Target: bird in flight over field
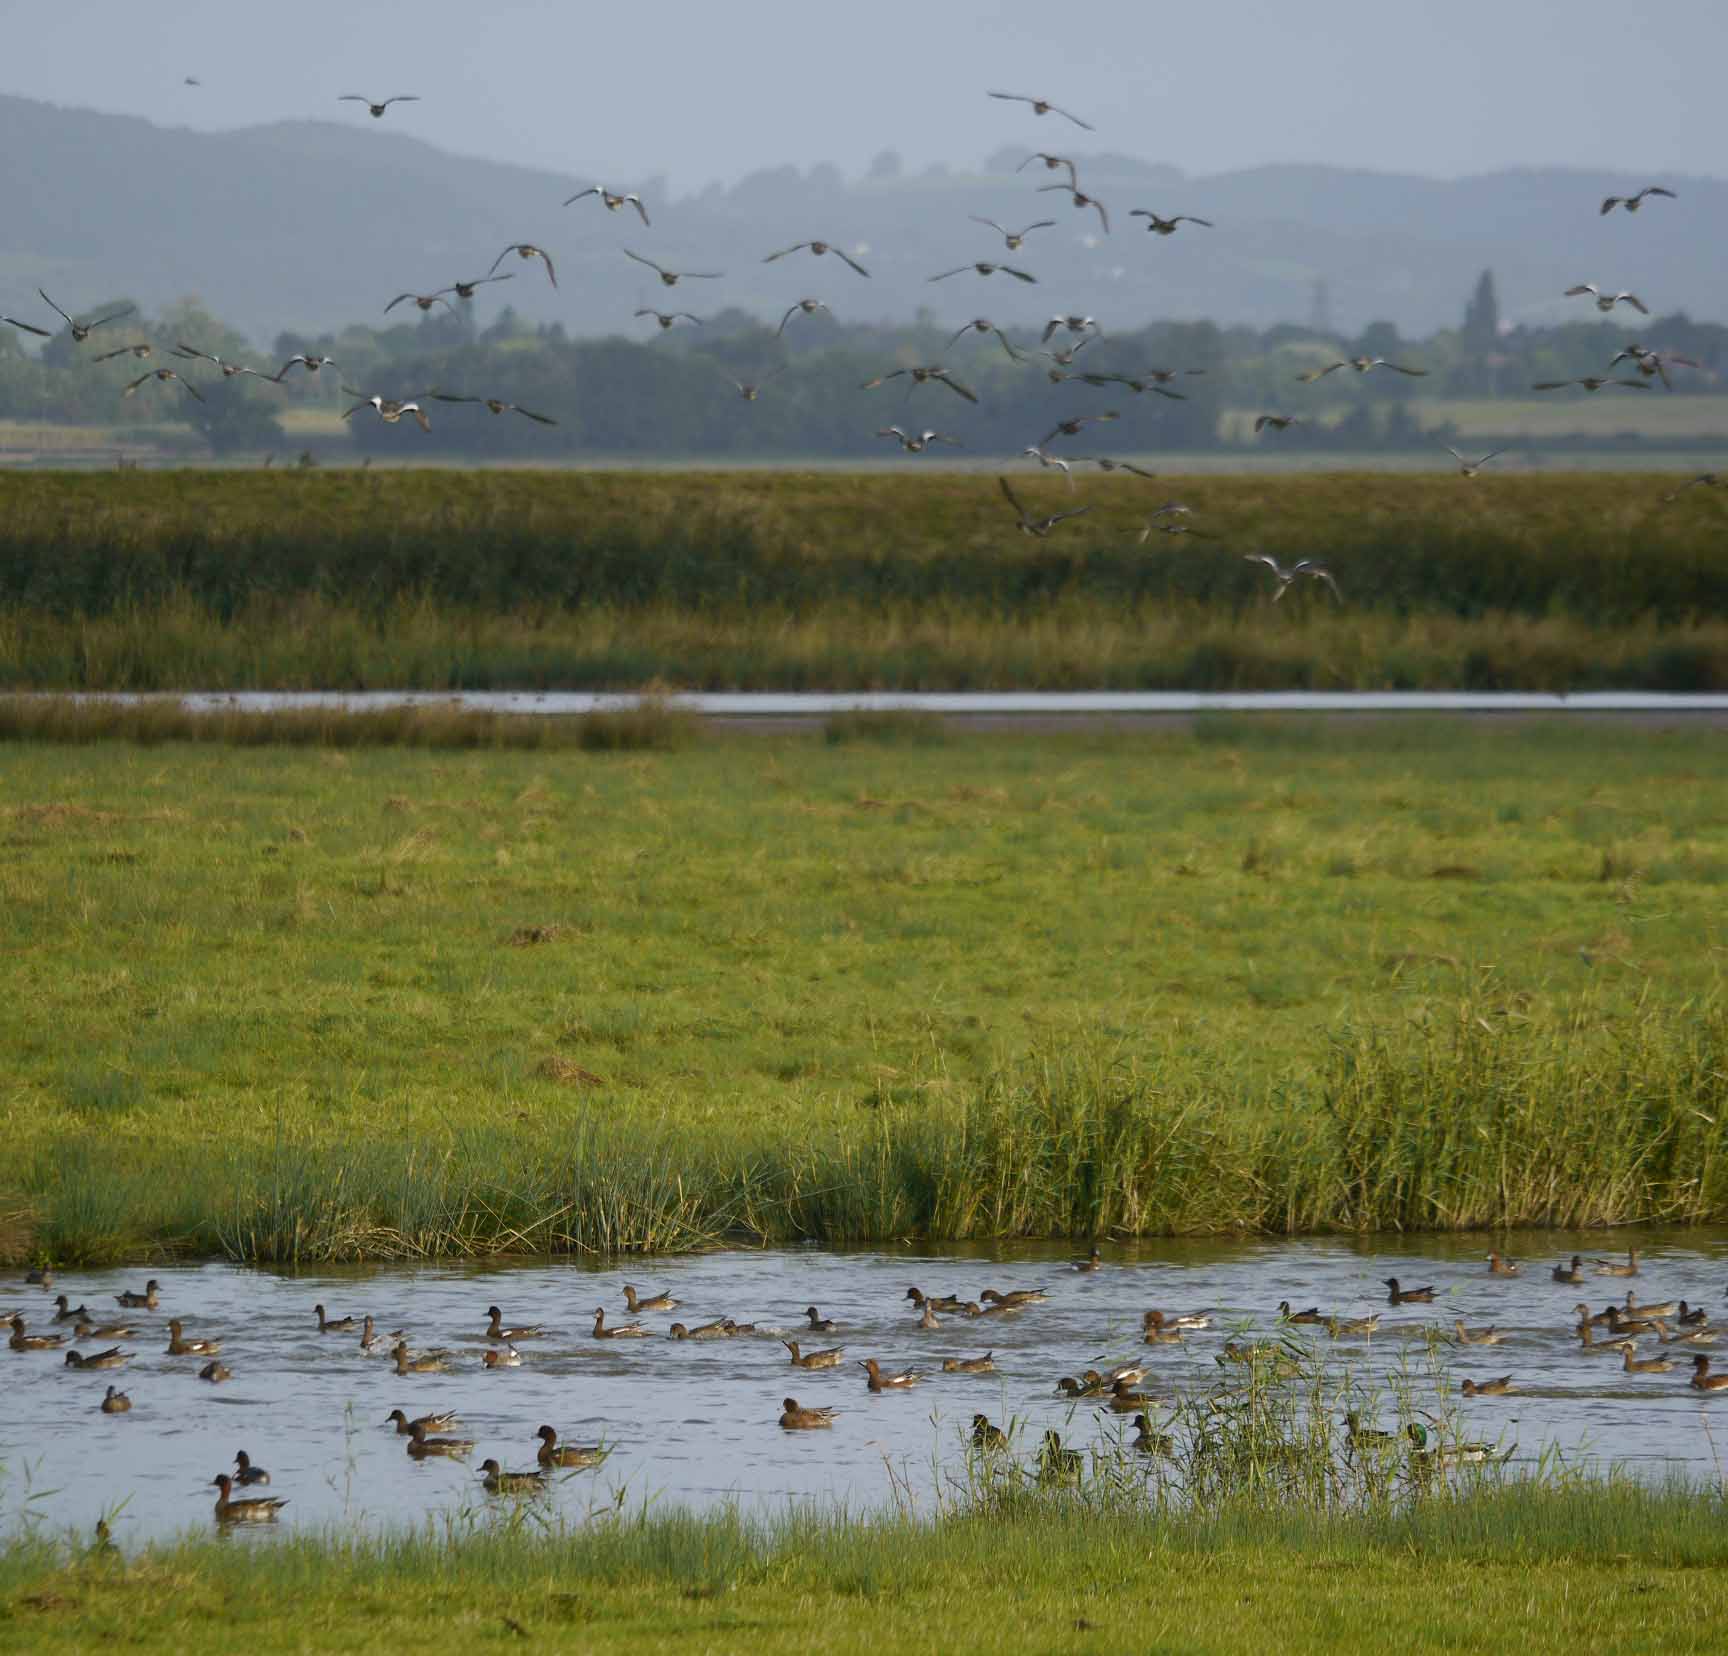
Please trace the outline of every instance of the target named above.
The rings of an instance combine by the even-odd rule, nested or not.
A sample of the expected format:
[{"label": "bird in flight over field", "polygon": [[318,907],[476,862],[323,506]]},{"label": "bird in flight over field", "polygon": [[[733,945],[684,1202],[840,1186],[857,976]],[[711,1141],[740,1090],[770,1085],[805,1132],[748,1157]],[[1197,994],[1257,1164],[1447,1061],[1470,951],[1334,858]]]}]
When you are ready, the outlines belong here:
[{"label": "bird in flight over field", "polygon": [[147,382],[154,381],[177,384],[195,399],[201,402],[205,400],[195,386],[185,380],[172,368],[158,368],[145,373],[125,387],[121,393],[123,397],[131,397]]},{"label": "bird in flight over field", "polygon": [[1033,518],[1015,494],[1007,480],[999,476],[998,481],[1000,490],[1016,513],[1020,532],[1034,538],[1047,538],[1054,528],[1062,522],[1090,512],[1090,506],[1083,506],[1064,512],[1041,518]]},{"label": "bird in flight over field", "polygon": [[1380,357],[1358,357],[1334,362],[1325,367],[1297,376],[1300,383],[1313,383],[1341,369],[1350,368],[1361,375],[1378,368],[1386,368],[1409,377],[1425,377],[1428,371],[1402,366]]},{"label": "bird in flight over field", "polygon": [[532,411],[513,403],[498,398],[430,392],[425,394],[440,402],[481,404],[494,416],[509,412],[515,412],[535,422],[551,426],[559,424],[556,419]]},{"label": "bird in flight over field", "polygon": [[1341,591],[1327,566],[1316,561],[1304,559],[1286,569],[1273,557],[1263,552],[1245,555],[1245,561],[1261,563],[1270,569],[1280,585],[1272,601],[1279,602],[1299,579],[1310,578],[1323,581],[1331,590],[1336,601],[1342,602]]},{"label": "bird in flight over field", "polygon": [[118,310],[86,324],[78,323],[58,306],[45,292],[39,288],[39,296],[58,314],[65,320],[75,343],[83,343],[94,329],[132,313],[136,307],[129,304]]},{"label": "bird in flight over field", "polygon": [[1474,478],[1491,461],[1505,451],[1493,451],[1475,460],[1469,460],[1455,449],[1448,446],[1446,451],[1453,456],[1459,467],[1460,475],[1466,478]]}]

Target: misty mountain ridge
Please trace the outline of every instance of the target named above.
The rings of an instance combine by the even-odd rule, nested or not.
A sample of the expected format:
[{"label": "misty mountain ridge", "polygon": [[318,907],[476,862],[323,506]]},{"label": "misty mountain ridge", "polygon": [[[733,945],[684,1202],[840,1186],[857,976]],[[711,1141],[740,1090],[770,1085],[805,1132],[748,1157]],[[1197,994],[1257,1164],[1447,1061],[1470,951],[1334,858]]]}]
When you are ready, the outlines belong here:
[{"label": "misty mountain ridge", "polygon": [[[1044,129],[996,150],[975,169],[905,165],[888,150],[859,178],[826,164],[770,168],[672,200],[653,179],[604,178],[609,188],[641,190],[654,223],[564,199],[599,179],[452,154],[383,123],[285,122],[216,135],[0,96],[0,143],[27,162],[0,179],[0,309],[30,318],[39,284],[74,311],[123,295],[151,310],[192,293],[262,345],[284,330],[312,333],[381,319],[385,303],[406,288],[426,292],[483,274],[506,244],[526,240],[548,248],[559,269],[555,291],[540,266],[507,261],[514,281],[481,290],[486,315],[507,303],[532,322],[560,322],[573,337],[652,331],[630,315],[639,305],[708,312],[739,305],[774,322],[800,296],[822,297],[843,320],[908,321],[922,308],[952,326],[984,314],[1018,326],[1060,310],[1090,313],[1123,330],[1166,318],[1266,325],[1312,320],[1319,302],[1343,333],[1386,319],[1410,336],[1457,324],[1479,271],[1494,269],[1507,320],[1546,324],[1595,314],[1560,294],[1576,281],[1635,289],[1655,311],[1724,319],[1719,273],[1728,254],[1728,180],[1665,175],[1681,199],[1599,218],[1601,196],[1638,190],[1654,178],[1530,166],[1455,181],[1285,162],[1203,177],[1157,161],[1087,149]],[[1082,186],[1109,206],[1112,234],[1052,185],[1067,176],[1037,163],[1014,171],[1040,143],[1056,143],[1079,164]],[[873,279],[803,254],[765,265],[766,254],[815,236],[857,252]],[[726,271],[726,280],[668,288],[622,255],[626,245],[672,269]],[[930,275],[978,260],[1006,261],[1038,276],[1038,286],[968,273],[932,285]],[[1167,238],[1147,234],[1135,206],[1215,220]],[[1051,218],[1017,253],[970,214],[1013,228]]]}]

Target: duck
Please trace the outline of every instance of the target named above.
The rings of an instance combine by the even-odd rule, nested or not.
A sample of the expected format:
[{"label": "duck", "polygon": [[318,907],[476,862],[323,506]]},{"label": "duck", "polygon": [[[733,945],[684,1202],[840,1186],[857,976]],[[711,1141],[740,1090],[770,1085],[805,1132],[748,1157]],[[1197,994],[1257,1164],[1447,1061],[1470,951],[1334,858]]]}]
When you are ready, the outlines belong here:
[{"label": "duck", "polygon": [[961,1313],[968,1318],[1012,1317],[1020,1315],[1026,1307],[1018,1304],[996,1304],[981,1306],[975,1302],[967,1302],[961,1308]]},{"label": "duck", "polygon": [[[67,323],[73,343],[83,343],[96,328],[134,313],[135,306],[128,304],[119,310],[85,324],[80,324],[58,306],[40,287],[39,296]],[[40,329],[28,329],[33,332],[40,333]]]},{"label": "duck", "polygon": [[795,1398],[787,1397],[782,1400],[782,1409],[778,1423],[783,1430],[811,1430],[831,1428],[837,1411],[831,1407],[802,1407]]},{"label": "duck", "polygon": [[1517,1389],[1510,1374],[1501,1377],[1485,1380],[1480,1382],[1467,1378],[1462,1383],[1462,1395],[1466,1397],[1481,1396],[1496,1396],[1509,1395]]},{"label": "duck", "polygon": [[1213,1320],[1211,1314],[1199,1312],[1176,1314],[1155,1310],[1143,1313],[1143,1325],[1182,1330],[1204,1330],[1211,1326]]},{"label": "duck", "polygon": [[218,1523],[245,1522],[274,1522],[282,1508],[288,1503],[286,1499],[273,1497],[255,1497],[236,1500],[230,1495],[235,1481],[225,1472],[211,1481],[220,1492],[213,1509]]},{"label": "duck", "polygon": [[170,355],[187,360],[205,360],[218,367],[225,380],[246,374],[266,380],[272,377],[248,366],[222,358],[219,354],[211,353],[178,341]]},{"label": "duck", "polygon": [[951,1357],[944,1359],[942,1366],[944,1372],[954,1373],[977,1374],[996,1372],[992,1352],[988,1352],[980,1357],[968,1359]]},{"label": "duck", "polygon": [[396,1408],[387,1416],[384,1424],[394,1424],[398,1436],[411,1436],[414,1428],[419,1427],[424,1433],[438,1433],[446,1431],[458,1423],[458,1416],[453,1410],[426,1414],[412,1421],[407,1418],[403,1410]]},{"label": "duck", "polygon": [[783,335],[788,324],[797,315],[811,316],[820,310],[832,314],[830,307],[824,301],[811,297],[804,297],[796,301],[786,310],[776,331],[776,337]]},{"label": "duck", "polygon": [[1662,1373],[1671,1371],[1675,1365],[1671,1359],[1659,1356],[1640,1360],[1635,1356],[1636,1346],[1631,1339],[1614,1342],[1615,1347],[1621,1351],[1623,1359],[1623,1371],[1627,1373]]},{"label": "duck", "polygon": [[739,1323],[728,1317],[721,1320],[727,1337],[733,1337],[753,1335],[757,1332],[757,1325],[753,1323]]},{"label": "duck", "polygon": [[762,262],[773,262],[800,251],[807,250],[814,256],[820,257],[831,253],[862,277],[868,277],[871,273],[835,243],[816,239],[800,242],[766,256]]},{"label": "duck", "polygon": [[180,1317],[168,1317],[168,1357],[214,1357],[221,1349],[221,1340],[188,1340],[180,1332]]},{"label": "duck", "polygon": [[737,1330],[737,1326],[728,1319],[721,1319],[691,1327],[681,1322],[671,1323],[668,1337],[679,1340],[704,1340],[730,1338]]},{"label": "duck", "polygon": [[520,1351],[512,1344],[506,1344],[502,1349],[494,1348],[487,1349],[482,1355],[483,1366],[489,1369],[507,1368],[521,1366],[523,1360]]},{"label": "duck", "polygon": [[1609,1319],[1608,1326],[1611,1332],[1617,1336],[1635,1334],[1647,1334],[1657,1332],[1657,1322],[1653,1319],[1628,1317],[1619,1312],[1617,1308],[1612,1308],[1614,1313]]},{"label": "duck", "polygon": [[1378,1331],[1380,1315],[1376,1313],[1365,1317],[1353,1319],[1340,1319],[1335,1317],[1328,1319],[1326,1325],[1329,1336],[1334,1339],[1360,1335],[1371,1336]]},{"label": "duck", "polygon": [[79,1321],[74,1328],[74,1337],[81,1340],[120,1340],[136,1337],[139,1331],[136,1326],[115,1323],[94,1325],[87,1321]]},{"label": "duck", "polygon": [[1501,1276],[1516,1276],[1521,1274],[1521,1267],[1517,1262],[1504,1257],[1496,1251],[1490,1251],[1486,1257],[1490,1274]]},{"label": "duck", "polygon": [[1362,1427],[1358,1413],[1352,1411],[1345,1414],[1346,1439],[1352,1448],[1359,1447],[1383,1448],[1395,1442],[1394,1434],[1382,1430]]},{"label": "duck", "polygon": [[50,1320],[55,1323],[76,1322],[89,1319],[91,1314],[87,1306],[81,1304],[75,1308],[71,1307],[67,1296],[63,1293],[55,1296],[56,1312]]},{"label": "duck", "polygon": [[1728,1374],[1712,1375],[1709,1371],[1711,1360],[1708,1355],[1700,1353],[1693,1356],[1694,1371],[1688,1383],[1690,1388],[1701,1391],[1715,1391],[1728,1389]]},{"label": "duck", "polygon": [[629,1313],[635,1315],[645,1312],[660,1311],[669,1311],[679,1308],[682,1302],[665,1291],[647,1298],[640,1297],[637,1289],[632,1284],[624,1284],[622,1290]]},{"label": "duck", "polygon": [[436,1373],[447,1372],[448,1366],[443,1357],[435,1353],[411,1358],[406,1343],[399,1341],[392,1351],[397,1375],[402,1376],[412,1373]]},{"label": "duck", "polygon": [[972,1418],[970,1440],[973,1448],[983,1452],[994,1452],[1005,1451],[1010,1447],[1007,1434],[990,1422],[985,1414],[976,1412]]},{"label": "duck", "polygon": [[1650,386],[1645,381],[1599,376],[1586,376],[1579,378],[1559,381],[1533,382],[1531,389],[1542,392],[1564,389],[1576,385],[1591,393],[1595,393],[1608,386],[1627,389],[1649,390]]},{"label": "duck", "polygon": [[1119,1381],[1125,1381],[1129,1383],[1137,1383],[1146,1378],[1150,1371],[1145,1364],[1125,1364],[1114,1367],[1105,1378],[1113,1384]]},{"label": "duck", "polygon": [[1409,1303],[1423,1303],[1432,1302],[1435,1298],[1435,1290],[1433,1286],[1407,1290],[1402,1288],[1397,1278],[1383,1279],[1389,1290],[1388,1303],[1396,1306]]},{"label": "duck", "polygon": [[141,1308],[154,1310],[158,1308],[160,1283],[155,1279],[149,1279],[143,1292],[124,1291],[114,1296],[117,1303],[123,1308]]},{"label": "duck", "polygon": [[984,1289],[979,1298],[984,1301],[1006,1306],[1017,1307],[1048,1302],[1050,1295],[1042,1289],[1018,1290],[999,1292],[993,1289]]},{"label": "duck", "polygon": [[[1496,1446],[1483,1442],[1458,1442],[1429,1446],[1427,1428],[1420,1423],[1411,1421],[1404,1429],[1412,1444],[1412,1453],[1442,1467],[1463,1464],[1482,1464],[1496,1457]],[[1508,1450],[1503,1458],[1510,1458]]]},{"label": "duck", "polygon": [[545,1337],[542,1325],[524,1325],[508,1327],[503,1326],[501,1310],[497,1305],[487,1307],[488,1326],[484,1337],[497,1343],[512,1343],[518,1340]]},{"label": "duck", "polygon": [[903,1297],[915,1305],[921,1307],[928,1301],[935,1311],[961,1313],[965,1303],[958,1296],[948,1295],[927,1295],[915,1287],[908,1287]]},{"label": "duck", "polygon": [[1089,131],[1096,130],[1091,124],[1047,100],[1037,97],[990,90],[987,95],[994,100],[1013,101],[1029,104],[1034,114],[1041,117],[1055,112],[1082,129]]},{"label": "duck", "polygon": [[916,1369],[908,1368],[897,1372],[884,1374],[881,1370],[877,1359],[871,1358],[859,1364],[868,1374],[867,1389],[872,1393],[909,1388],[919,1383],[923,1377]]},{"label": "duck", "polygon": [[390,1353],[395,1343],[401,1342],[405,1337],[405,1330],[400,1329],[384,1333],[376,1330],[373,1316],[368,1314],[364,1316],[359,1346],[364,1355],[381,1355]]},{"label": "duck", "polygon": [[524,261],[538,259],[545,265],[551,287],[557,287],[554,263],[549,254],[537,245],[526,242],[518,242],[507,245],[495,260],[488,274],[495,273],[500,263],[513,252]]},{"label": "duck", "polygon": [[381,119],[390,105],[398,102],[421,101],[419,95],[394,95],[378,102],[367,95],[339,95],[338,101],[358,101],[366,104],[370,115],[375,119]]},{"label": "duck", "polygon": [[214,1359],[199,1369],[197,1379],[216,1385],[225,1382],[233,1378],[232,1370],[219,1360]]},{"label": "duck", "polygon": [[1112,1385],[1095,1371],[1088,1370],[1082,1378],[1064,1377],[1057,1381],[1056,1388],[1071,1400],[1106,1395]]},{"label": "duck", "polygon": [[628,1338],[647,1337],[650,1332],[639,1324],[630,1323],[609,1327],[604,1324],[604,1307],[596,1307],[593,1337],[597,1339]]},{"label": "duck", "polygon": [[435,1456],[461,1458],[470,1453],[475,1444],[471,1441],[445,1436],[432,1436],[420,1419],[410,1423],[409,1438],[406,1451],[411,1457],[420,1458]]},{"label": "duck", "polygon": [[453,292],[460,298],[466,300],[472,299],[478,286],[515,279],[515,272],[503,272],[498,274],[465,281],[457,281],[444,291]]},{"label": "duck", "polygon": [[1678,1302],[1673,1300],[1657,1302],[1637,1303],[1634,1293],[1628,1291],[1623,1309],[1625,1315],[1633,1317],[1662,1317],[1674,1315],[1678,1309]]},{"label": "duck", "polygon": [[353,1316],[347,1316],[340,1319],[328,1318],[325,1308],[322,1304],[315,1304],[314,1310],[318,1320],[318,1332],[323,1333],[343,1333],[352,1332],[359,1326]]},{"label": "duck", "polygon": [[1582,1256],[1574,1255],[1569,1265],[1563,1264],[1556,1266],[1551,1273],[1551,1280],[1557,1283],[1579,1285],[1584,1281]]},{"label": "duck", "polygon": [[67,1350],[65,1357],[66,1366],[75,1369],[121,1369],[131,1356],[116,1346],[86,1357],[82,1355],[75,1349]]},{"label": "duck", "polygon": [[927,1299],[922,1306],[919,1320],[915,1326],[922,1330],[935,1330],[942,1326],[935,1314],[933,1306]]},{"label": "duck", "polygon": [[1581,1302],[1573,1307],[1574,1314],[1579,1318],[1581,1324],[1599,1327],[1610,1325],[1620,1314],[1619,1307],[1611,1305],[1599,1313],[1592,1314],[1588,1305]]},{"label": "duck", "polygon": [[1700,1326],[1708,1322],[1708,1312],[1703,1306],[1689,1307],[1686,1299],[1680,1299],[1676,1322],[1684,1326]]},{"label": "duck", "polygon": [[54,1278],[52,1268],[47,1266],[30,1269],[26,1274],[24,1280],[27,1285],[41,1286],[45,1291],[53,1286]]},{"label": "duck", "polygon": [[1626,1264],[1622,1264],[1615,1258],[1599,1258],[1590,1262],[1590,1276],[1636,1276],[1638,1272],[1638,1250],[1629,1247],[1626,1251]]},{"label": "duck", "polygon": [[1293,1311],[1288,1300],[1280,1302],[1278,1310],[1280,1321],[1295,1325],[1315,1325],[1322,1324],[1327,1320],[1316,1306],[1300,1311]]},{"label": "duck", "polygon": [[1113,1412],[1134,1413],[1144,1410],[1151,1400],[1147,1394],[1134,1390],[1132,1383],[1126,1380],[1117,1380],[1111,1386],[1107,1405]]},{"label": "duck", "polygon": [[693,279],[720,279],[723,273],[701,272],[675,272],[660,266],[655,262],[626,248],[622,250],[628,258],[655,271],[664,286],[670,288],[676,286],[679,281]]},{"label": "duck", "polygon": [[627,206],[633,207],[646,228],[652,224],[639,194],[614,192],[601,185],[594,185],[577,193],[564,201],[566,207],[590,196],[597,196],[608,211],[616,212]]},{"label": "duck", "polygon": [[1454,1319],[1455,1338],[1459,1344],[1472,1345],[1496,1345],[1504,1342],[1505,1336],[1494,1327],[1477,1330],[1469,1330],[1461,1319]]},{"label": "duck", "polygon": [[99,1407],[101,1412],[108,1414],[129,1412],[131,1408],[131,1400],[128,1394],[110,1384]]},{"label": "duck", "polygon": [[536,1458],[542,1467],[558,1467],[580,1469],[592,1467],[604,1460],[609,1452],[603,1445],[559,1444],[557,1431],[549,1425],[540,1425],[535,1435],[541,1441]]},{"label": "duck", "polygon": [[482,1485],[490,1494],[529,1495],[539,1492],[545,1488],[546,1473],[541,1470],[506,1472],[495,1458],[488,1458],[482,1462],[480,1472]]},{"label": "duck", "polygon": [[808,1331],[818,1333],[832,1333],[840,1326],[834,1319],[821,1317],[816,1305],[805,1307],[804,1315],[808,1318]]},{"label": "duck", "polygon": [[1167,1328],[1163,1326],[1161,1313],[1149,1312],[1144,1315],[1143,1324],[1142,1343],[1149,1345],[1166,1344],[1180,1344],[1185,1342],[1185,1332],[1180,1328]]},{"label": "duck", "polygon": [[802,1353],[798,1340],[781,1341],[790,1354],[790,1365],[806,1369],[823,1369],[837,1367],[841,1364],[844,1346]]},{"label": "duck", "polygon": [[1148,219],[1147,232],[1166,237],[1173,235],[1181,223],[1187,222],[1202,227],[1210,228],[1215,227],[1212,222],[1193,215],[1179,214],[1166,218],[1150,210],[1142,209],[1132,209],[1129,217],[1141,216]]},{"label": "duck", "polygon": [[1145,1411],[1137,1414],[1133,1423],[1137,1432],[1130,1447],[1139,1454],[1167,1457],[1174,1453],[1174,1444],[1170,1435],[1153,1432],[1149,1416]]},{"label": "duck", "polygon": [[246,1450],[236,1452],[235,1458],[236,1471],[233,1479],[239,1486],[268,1486],[271,1481],[269,1472],[263,1468],[253,1464]]},{"label": "duck", "polygon": [[32,1335],[27,1333],[24,1319],[15,1313],[9,1321],[12,1332],[8,1344],[13,1351],[35,1351],[56,1349],[65,1344],[67,1335]]},{"label": "duck", "polygon": [[1038,1478],[1045,1482],[1076,1480],[1082,1472],[1084,1461],[1083,1452],[1064,1446],[1059,1434],[1054,1429],[1045,1431],[1038,1453]]},{"label": "duck", "polygon": [[1708,1326],[1694,1326],[1677,1333],[1671,1333],[1662,1319],[1656,1319],[1661,1343],[1666,1344],[1682,1343],[1696,1345],[1716,1344],[1718,1339],[1718,1331]]}]

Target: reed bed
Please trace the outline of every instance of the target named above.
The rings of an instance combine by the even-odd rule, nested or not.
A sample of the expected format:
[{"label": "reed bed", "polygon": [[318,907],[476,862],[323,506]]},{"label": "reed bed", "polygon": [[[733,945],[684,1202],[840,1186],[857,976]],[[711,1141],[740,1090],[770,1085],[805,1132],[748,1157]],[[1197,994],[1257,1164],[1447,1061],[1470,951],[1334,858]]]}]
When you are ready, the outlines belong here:
[{"label": "reed bed", "polygon": [[[1088,482],[1094,512],[1046,543],[1015,536],[988,477],[947,475],[323,474],[178,475],[0,477],[0,685],[18,689],[638,687],[659,678],[686,687],[1612,687],[1704,689],[1728,685],[1728,574],[1715,554],[1721,512],[1700,490],[1669,507],[1650,478],[1220,477]],[[1256,549],[1329,561],[1349,598],[1341,612],[1318,590],[1272,605],[1266,572],[1240,555]],[[1217,541],[1137,540],[1147,508],[1177,491]]]}]

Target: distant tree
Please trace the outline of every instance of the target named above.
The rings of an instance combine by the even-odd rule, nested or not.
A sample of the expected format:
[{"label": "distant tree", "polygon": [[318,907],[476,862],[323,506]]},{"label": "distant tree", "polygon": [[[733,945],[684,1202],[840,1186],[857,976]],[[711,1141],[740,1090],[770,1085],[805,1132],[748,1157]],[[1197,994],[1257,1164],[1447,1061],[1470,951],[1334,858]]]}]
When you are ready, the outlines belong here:
[{"label": "distant tree", "polygon": [[869,164],[867,175],[871,180],[886,181],[901,178],[903,171],[903,162],[898,152],[892,149],[886,149],[879,152]]},{"label": "distant tree", "polygon": [[218,378],[200,385],[203,402],[184,397],[179,412],[182,419],[205,438],[214,454],[222,455],[270,450],[284,442],[284,432],[265,396],[241,380]]},{"label": "distant tree", "polygon": [[1491,270],[1483,270],[1465,309],[1462,330],[1462,342],[1467,355],[1485,357],[1497,348],[1500,325],[1500,311],[1494,277]]}]

